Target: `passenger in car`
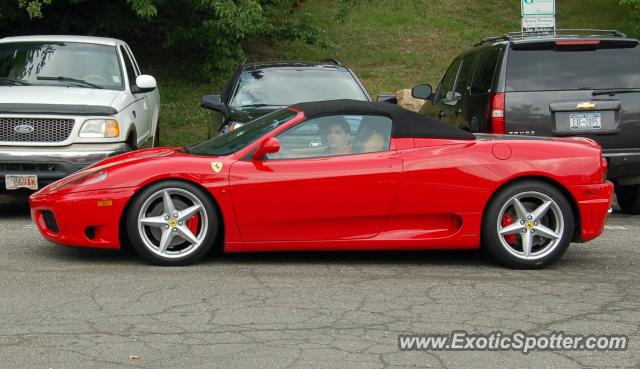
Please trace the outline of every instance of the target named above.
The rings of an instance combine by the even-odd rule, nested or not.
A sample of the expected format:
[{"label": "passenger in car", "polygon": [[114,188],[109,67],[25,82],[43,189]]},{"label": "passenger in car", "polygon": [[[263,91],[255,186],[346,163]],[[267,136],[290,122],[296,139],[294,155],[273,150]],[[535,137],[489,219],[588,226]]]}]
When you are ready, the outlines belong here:
[{"label": "passenger in car", "polygon": [[377,124],[380,122],[373,121],[369,122],[363,121],[359,128],[355,138],[353,152],[356,153],[360,153],[377,152],[386,150],[388,145],[389,140],[387,132],[387,127],[382,124]]}]

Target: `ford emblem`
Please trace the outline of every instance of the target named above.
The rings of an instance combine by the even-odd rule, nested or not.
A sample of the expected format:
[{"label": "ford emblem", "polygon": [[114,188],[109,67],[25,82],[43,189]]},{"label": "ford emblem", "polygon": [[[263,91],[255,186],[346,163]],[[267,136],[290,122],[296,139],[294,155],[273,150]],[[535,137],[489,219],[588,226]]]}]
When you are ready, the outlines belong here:
[{"label": "ford emblem", "polygon": [[21,134],[28,134],[33,132],[34,131],[34,127],[30,125],[19,125],[14,128],[14,130],[15,132]]}]

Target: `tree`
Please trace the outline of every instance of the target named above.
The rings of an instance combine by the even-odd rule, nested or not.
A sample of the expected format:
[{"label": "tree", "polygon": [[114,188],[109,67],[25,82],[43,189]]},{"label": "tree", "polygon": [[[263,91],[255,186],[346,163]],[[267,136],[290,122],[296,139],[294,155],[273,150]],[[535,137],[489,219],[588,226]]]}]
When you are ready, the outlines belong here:
[{"label": "tree", "polygon": [[102,35],[122,38],[133,45],[162,47],[173,62],[185,66],[203,76],[211,76],[219,70],[227,70],[238,61],[243,60],[246,43],[252,40],[302,40],[308,43],[329,46],[309,16],[295,22],[289,15],[294,6],[298,6],[301,0],[103,0],[99,1],[81,0],[14,0],[14,4],[0,5],[0,14],[4,14],[0,28],[1,34],[25,34],[42,33]]}]

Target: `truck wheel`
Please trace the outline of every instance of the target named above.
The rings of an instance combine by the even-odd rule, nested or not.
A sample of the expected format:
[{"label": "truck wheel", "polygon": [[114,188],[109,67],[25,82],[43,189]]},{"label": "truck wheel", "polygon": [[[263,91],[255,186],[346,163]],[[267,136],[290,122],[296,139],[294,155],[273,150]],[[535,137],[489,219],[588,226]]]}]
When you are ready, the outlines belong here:
[{"label": "truck wheel", "polygon": [[615,191],[617,198],[618,204],[621,208],[622,212],[630,214],[640,214],[640,185],[631,185],[623,186],[615,185]]}]

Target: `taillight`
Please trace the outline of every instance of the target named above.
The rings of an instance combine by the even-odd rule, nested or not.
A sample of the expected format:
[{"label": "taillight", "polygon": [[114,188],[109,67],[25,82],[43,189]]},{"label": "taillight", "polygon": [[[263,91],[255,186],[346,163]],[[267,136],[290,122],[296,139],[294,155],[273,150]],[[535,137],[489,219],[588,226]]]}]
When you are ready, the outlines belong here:
[{"label": "taillight", "polygon": [[606,182],[606,177],[608,169],[608,163],[607,159],[603,156],[601,156],[601,161],[603,180],[602,178],[603,183]]},{"label": "taillight", "polygon": [[505,119],[505,93],[499,92],[501,93],[493,93],[490,95],[489,118],[491,133],[498,134],[506,134]]}]

